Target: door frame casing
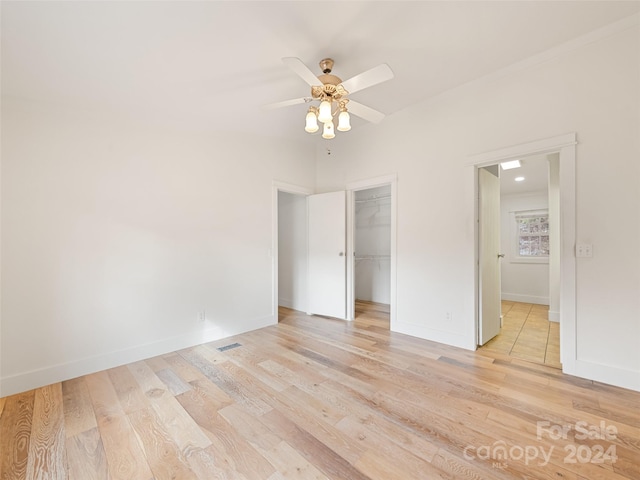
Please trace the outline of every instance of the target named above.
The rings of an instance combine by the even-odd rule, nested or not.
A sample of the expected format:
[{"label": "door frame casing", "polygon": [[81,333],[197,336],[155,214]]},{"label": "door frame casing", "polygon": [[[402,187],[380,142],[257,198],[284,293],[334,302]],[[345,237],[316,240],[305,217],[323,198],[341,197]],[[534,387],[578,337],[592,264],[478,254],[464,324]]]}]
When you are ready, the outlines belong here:
[{"label": "door frame casing", "polygon": [[272,269],[272,310],[271,314],[273,318],[274,323],[278,322],[279,291],[278,287],[279,275],[279,263],[278,253],[279,241],[278,237],[279,223],[278,193],[282,192],[304,196],[308,196],[314,193],[313,189],[301,186],[278,181],[272,181],[272,245],[271,249]]},{"label": "door frame casing", "polygon": [[351,182],[346,185],[347,219],[347,245],[346,249],[348,258],[347,265],[347,320],[353,320],[355,316],[355,260],[354,256],[355,250],[355,192],[387,185],[391,187],[390,263],[390,330],[395,330],[396,323],[397,275],[396,247],[397,227],[397,173]]},{"label": "door frame casing", "polygon": [[574,253],[576,237],[576,180],[575,176],[576,164],[576,132],[566,134],[557,136],[513,146],[472,156],[468,165],[474,167],[474,210],[475,214],[474,239],[475,305],[474,338],[478,339],[479,277],[479,249],[478,172],[479,168],[533,155],[559,153],[560,225],[560,344],[562,368],[566,374],[575,372],[577,358],[576,337],[576,261]]}]

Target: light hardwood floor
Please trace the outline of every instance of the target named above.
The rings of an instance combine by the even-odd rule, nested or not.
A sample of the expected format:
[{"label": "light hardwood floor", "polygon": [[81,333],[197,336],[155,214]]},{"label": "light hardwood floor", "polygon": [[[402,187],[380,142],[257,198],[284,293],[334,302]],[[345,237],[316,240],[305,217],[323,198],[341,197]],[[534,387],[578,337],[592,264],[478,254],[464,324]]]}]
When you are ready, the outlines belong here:
[{"label": "light hardwood floor", "polygon": [[496,352],[517,358],[556,367],[561,369],[560,354],[559,323],[548,321],[548,306],[502,300],[503,325],[499,334],[482,347],[483,353]]},{"label": "light hardwood floor", "polygon": [[[390,332],[387,313],[379,306],[360,303],[356,320],[350,323],[282,309],[278,325],[0,399],[0,479],[163,479],[378,479],[382,480],[445,479],[640,479],[640,394],[562,374],[559,370],[496,354],[488,356]],[[584,438],[580,428],[606,428],[607,438]],[[218,348],[236,343],[241,345],[221,352]],[[605,457],[615,451],[617,459]]]}]

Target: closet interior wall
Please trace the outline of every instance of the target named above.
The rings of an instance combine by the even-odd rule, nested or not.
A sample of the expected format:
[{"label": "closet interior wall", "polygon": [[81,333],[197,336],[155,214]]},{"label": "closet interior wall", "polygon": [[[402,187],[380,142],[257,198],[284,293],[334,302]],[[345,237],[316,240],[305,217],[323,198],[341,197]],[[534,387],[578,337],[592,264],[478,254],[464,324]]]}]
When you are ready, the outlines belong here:
[{"label": "closet interior wall", "polygon": [[307,209],[305,196],[279,191],[278,196],[278,305],[301,311],[306,311],[307,305],[306,293],[307,287]]},{"label": "closet interior wall", "polygon": [[385,304],[390,304],[390,262],[391,226],[391,185],[356,191],[355,193],[355,299]]}]

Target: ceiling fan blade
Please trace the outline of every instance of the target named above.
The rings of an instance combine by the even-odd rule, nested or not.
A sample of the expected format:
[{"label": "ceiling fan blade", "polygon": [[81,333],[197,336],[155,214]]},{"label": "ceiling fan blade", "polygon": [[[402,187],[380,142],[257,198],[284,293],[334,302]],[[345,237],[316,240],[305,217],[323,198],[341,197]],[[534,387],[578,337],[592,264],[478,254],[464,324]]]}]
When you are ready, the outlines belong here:
[{"label": "ceiling fan blade", "polygon": [[350,94],[392,79],[394,76],[393,72],[387,64],[380,64],[380,65],[355,76],[343,82],[342,85]]},{"label": "ceiling fan blade", "polygon": [[311,86],[315,86],[322,85],[322,82],[318,78],[299,58],[295,57],[285,57],[281,59],[286,65],[298,75],[307,83]]},{"label": "ceiling fan blade", "polygon": [[347,106],[348,112],[364,119],[373,123],[379,123],[385,118],[385,114],[360,103],[350,100]]},{"label": "ceiling fan blade", "polygon": [[309,102],[313,100],[311,97],[302,97],[300,98],[292,99],[284,101],[268,104],[263,106],[262,108],[267,110],[280,108]]}]

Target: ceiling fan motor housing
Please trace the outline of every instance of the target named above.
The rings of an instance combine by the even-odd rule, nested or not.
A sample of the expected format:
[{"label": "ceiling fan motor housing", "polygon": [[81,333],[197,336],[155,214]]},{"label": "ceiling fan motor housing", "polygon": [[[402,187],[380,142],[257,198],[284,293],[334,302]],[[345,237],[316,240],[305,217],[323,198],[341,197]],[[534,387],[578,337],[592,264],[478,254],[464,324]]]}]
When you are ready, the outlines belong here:
[{"label": "ceiling fan motor housing", "polygon": [[328,74],[332,71],[334,63],[333,59],[329,58],[325,58],[319,62],[319,65],[321,69],[324,74]]},{"label": "ceiling fan motor housing", "polygon": [[311,94],[313,98],[318,99],[329,97],[337,100],[349,93],[341,86],[342,81],[343,80],[336,76],[331,74],[334,62],[331,58],[326,58],[320,61],[319,65],[323,72],[323,74],[317,77],[322,85],[320,86],[313,86],[311,89]]}]

